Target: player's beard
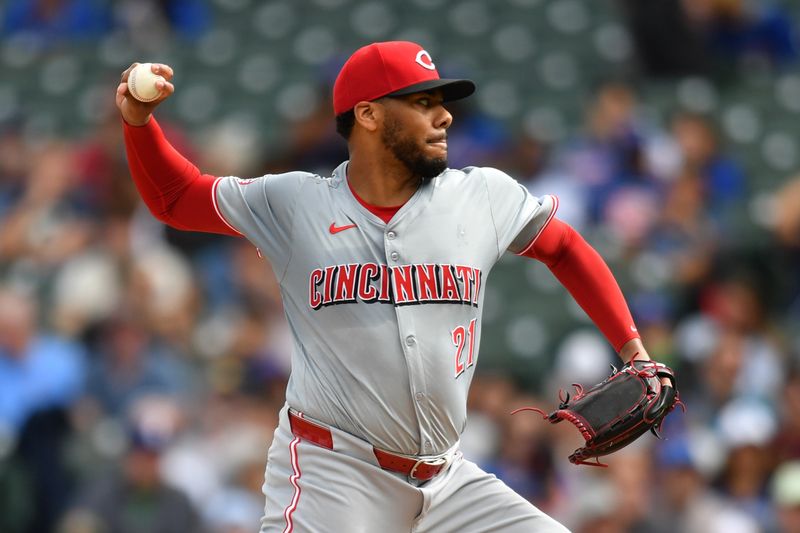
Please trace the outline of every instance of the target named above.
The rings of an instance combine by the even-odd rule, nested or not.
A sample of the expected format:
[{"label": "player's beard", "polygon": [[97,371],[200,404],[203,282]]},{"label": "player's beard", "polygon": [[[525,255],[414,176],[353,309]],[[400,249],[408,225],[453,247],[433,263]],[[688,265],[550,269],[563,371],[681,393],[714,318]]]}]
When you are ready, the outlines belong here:
[{"label": "player's beard", "polygon": [[386,121],[382,136],[383,143],[392,153],[412,174],[421,178],[422,182],[426,183],[443,172],[447,167],[447,158],[425,157],[422,152],[417,140],[409,136],[403,136],[400,122],[393,118]]}]

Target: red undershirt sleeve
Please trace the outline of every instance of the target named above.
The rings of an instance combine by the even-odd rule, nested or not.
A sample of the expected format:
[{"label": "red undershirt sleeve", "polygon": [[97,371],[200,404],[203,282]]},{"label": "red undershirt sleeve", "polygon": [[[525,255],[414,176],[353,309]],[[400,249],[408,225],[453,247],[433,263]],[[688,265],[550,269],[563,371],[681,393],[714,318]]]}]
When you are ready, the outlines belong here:
[{"label": "red undershirt sleeve", "polygon": [[618,353],[627,341],[640,337],[635,326],[629,309],[620,288],[608,266],[598,253],[569,225],[557,219],[552,219],[524,255],[538,260],[546,264],[556,277],[597,326]]},{"label": "red undershirt sleeve", "polygon": [[241,236],[222,217],[217,208],[214,195],[217,177],[201,173],[198,168],[179,153],[166,139],[155,118],[151,118],[145,126],[131,126],[123,121],[124,134],[129,170],[144,202],[157,219],[178,229]]}]

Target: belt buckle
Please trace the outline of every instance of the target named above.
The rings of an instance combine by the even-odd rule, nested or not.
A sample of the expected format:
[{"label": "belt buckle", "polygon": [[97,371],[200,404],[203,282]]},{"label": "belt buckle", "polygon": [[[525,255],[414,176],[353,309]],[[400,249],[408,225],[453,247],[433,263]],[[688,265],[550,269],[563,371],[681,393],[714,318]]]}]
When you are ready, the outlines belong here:
[{"label": "belt buckle", "polygon": [[441,466],[446,465],[449,461],[449,457],[441,457],[441,458],[428,461],[429,460],[417,460],[408,475],[412,479],[418,479],[415,474],[418,467],[423,464],[435,467],[436,466]]}]

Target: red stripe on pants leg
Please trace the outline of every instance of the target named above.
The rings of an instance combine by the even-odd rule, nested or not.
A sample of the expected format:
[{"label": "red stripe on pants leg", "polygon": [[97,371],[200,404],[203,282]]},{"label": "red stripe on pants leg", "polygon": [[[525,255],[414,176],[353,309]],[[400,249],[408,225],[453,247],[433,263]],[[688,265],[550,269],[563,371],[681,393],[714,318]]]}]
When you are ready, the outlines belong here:
[{"label": "red stripe on pants leg", "polygon": [[295,437],[290,444],[290,455],[293,472],[292,476],[290,478],[290,482],[294,487],[295,490],[291,501],[284,513],[286,523],[286,527],[283,533],[291,533],[293,530],[292,516],[297,507],[301,491],[298,483],[301,473],[299,466],[297,450],[297,445],[301,442],[299,438]]}]

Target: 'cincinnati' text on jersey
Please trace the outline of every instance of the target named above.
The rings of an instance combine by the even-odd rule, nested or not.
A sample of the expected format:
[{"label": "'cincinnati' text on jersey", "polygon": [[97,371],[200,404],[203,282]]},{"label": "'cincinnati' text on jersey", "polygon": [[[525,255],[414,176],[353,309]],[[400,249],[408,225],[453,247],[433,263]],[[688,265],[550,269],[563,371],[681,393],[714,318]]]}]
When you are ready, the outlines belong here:
[{"label": "'cincinnati' text on jersey", "polygon": [[393,304],[397,306],[428,303],[456,303],[477,306],[482,283],[482,270],[470,266],[442,264],[414,264],[395,266],[373,263],[352,263],[316,269],[311,272],[309,278],[309,306],[314,310],[330,305],[356,302]]}]

